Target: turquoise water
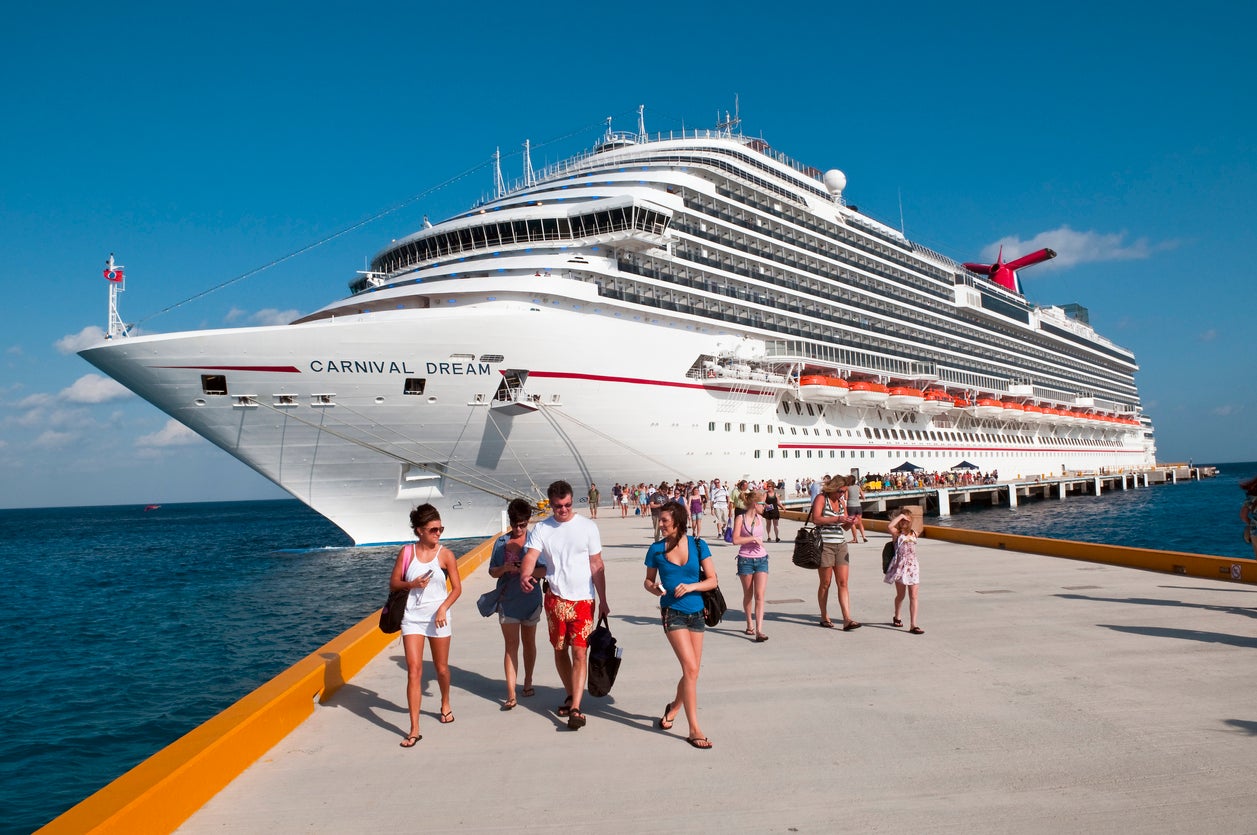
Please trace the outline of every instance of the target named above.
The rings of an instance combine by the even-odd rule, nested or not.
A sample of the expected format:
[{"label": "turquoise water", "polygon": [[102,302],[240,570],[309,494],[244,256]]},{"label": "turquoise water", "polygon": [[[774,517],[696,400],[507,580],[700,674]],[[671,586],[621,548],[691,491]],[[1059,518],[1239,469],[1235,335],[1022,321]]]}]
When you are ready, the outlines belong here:
[{"label": "turquoise water", "polygon": [[[0,511],[0,564],[6,576],[0,591],[0,622],[5,638],[0,661],[9,683],[0,693],[0,833],[30,832],[203,722],[381,606],[394,548],[356,548],[334,526],[296,501],[166,505],[150,512],[131,506]],[[1225,465],[1218,479],[1035,503],[1017,508],[958,513],[945,525],[1240,557],[1252,554],[1240,537],[1238,479],[1257,474],[1257,463]]]}]

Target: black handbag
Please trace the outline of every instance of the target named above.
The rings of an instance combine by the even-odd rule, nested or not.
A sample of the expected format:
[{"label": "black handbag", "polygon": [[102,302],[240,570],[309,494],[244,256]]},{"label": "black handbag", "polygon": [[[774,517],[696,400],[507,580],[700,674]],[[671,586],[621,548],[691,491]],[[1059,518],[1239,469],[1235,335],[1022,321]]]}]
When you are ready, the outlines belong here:
[{"label": "black handbag", "polygon": [[894,558],[895,552],[895,541],[893,538],[884,545],[882,553],[882,571],[884,575],[888,572],[890,564]]},{"label": "black handbag", "polygon": [[[724,597],[718,585],[710,590],[702,591],[704,621],[707,626],[714,627],[721,622],[727,610],[727,605]],[[701,563],[702,555],[698,544],[703,542],[701,538],[695,538],[695,547],[700,558],[699,571],[699,581],[701,582],[706,579],[705,571]]]},{"label": "black handbag", "polygon": [[612,635],[607,624],[607,618],[603,616],[587,640],[588,648],[588,663],[587,688],[590,696],[601,697],[608,695],[618,674],[622,658],[622,652],[617,646],[616,640]]},{"label": "black handbag", "polygon": [[381,631],[387,634],[399,632],[405,612],[410,591],[409,589],[398,589],[390,592],[386,601],[380,613],[379,624]]},{"label": "black handbag", "polygon": [[[390,591],[379,616],[379,629],[388,635],[400,631],[410,592],[408,588]],[[410,561],[414,556],[413,545],[411,553],[404,563],[402,575],[403,580]]]},{"label": "black handbag", "polygon": [[805,569],[814,570],[821,567],[821,554],[823,545],[820,528],[806,523],[797,533],[795,539],[792,560],[795,565]]}]

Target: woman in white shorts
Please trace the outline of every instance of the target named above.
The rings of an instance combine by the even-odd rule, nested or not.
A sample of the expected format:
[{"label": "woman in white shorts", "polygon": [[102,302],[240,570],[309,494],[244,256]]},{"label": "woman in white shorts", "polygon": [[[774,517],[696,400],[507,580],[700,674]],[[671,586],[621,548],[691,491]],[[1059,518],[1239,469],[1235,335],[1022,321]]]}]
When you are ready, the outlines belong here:
[{"label": "woman in white shorts", "polygon": [[440,722],[446,725],[454,721],[450,700],[450,674],[448,660],[452,632],[449,619],[449,609],[461,594],[461,581],[455,556],[439,542],[444,529],[439,513],[431,504],[424,504],[410,512],[410,523],[419,541],[400,550],[390,579],[390,589],[410,589],[401,629],[408,674],[407,697],[411,728],[400,747],[411,748],[422,738],[419,728],[419,714],[423,691],[422,676],[425,640],[431,643],[431,657],[441,695]]}]

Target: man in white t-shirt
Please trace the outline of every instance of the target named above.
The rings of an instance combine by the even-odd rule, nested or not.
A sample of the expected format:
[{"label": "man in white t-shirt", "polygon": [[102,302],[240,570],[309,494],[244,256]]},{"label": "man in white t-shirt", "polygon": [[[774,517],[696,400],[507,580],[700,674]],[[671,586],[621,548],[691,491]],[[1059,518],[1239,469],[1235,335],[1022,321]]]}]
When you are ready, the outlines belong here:
[{"label": "man in white t-shirt", "polygon": [[730,508],[730,493],[721,483],[720,478],[712,479],[711,498],[711,512],[714,516],[717,529],[721,536],[728,523]]},{"label": "man in white t-shirt", "polygon": [[544,601],[550,640],[555,652],[555,664],[568,696],[557,710],[557,715],[568,717],[568,728],[575,730],[586,725],[586,717],[579,709],[588,671],[587,639],[594,629],[593,599],[596,591],[599,600],[598,619],[609,615],[599,530],[593,521],[574,513],[572,488],[568,482],[560,480],[551,484],[547,490],[552,516],[535,526],[528,536],[521,565],[520,584],[524,592],[530,592],[535,584],[532,574],[539,559],[546,567],[546,590]]}]

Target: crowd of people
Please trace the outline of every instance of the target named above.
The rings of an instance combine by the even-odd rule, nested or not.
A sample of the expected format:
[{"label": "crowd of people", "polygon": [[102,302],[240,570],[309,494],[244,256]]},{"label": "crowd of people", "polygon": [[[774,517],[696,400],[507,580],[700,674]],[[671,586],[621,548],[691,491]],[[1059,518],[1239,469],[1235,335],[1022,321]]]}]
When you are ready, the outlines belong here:
[{"label": "crowd of people", "polygon": [[[713,746],[699,724],[697,687],[706,625],[702,593],[717,587],[719,580],[710,547],[702,537],[703,520],[710,517],[716,537],[737,547],[736,573],[743,591],[744,633],[759,644],[769,640],[763,626],[770,557],[765,543],[778,541],[784,482],[738,480],[731,488],[718,479],[678,484],[614,485],[611,495],[622,516],[650,514],[654,541],[645,552],[644,590],[659,598],[661,625],[682,672],[656,726],[668,731],[683,711],[689,745],[706,750]],[[592,483],[587,494],[589,517],[578,514],[571,484],[557,480],[546,490],[550,515],[528,529],[535,509],[522,497],[507,504],[508,530],[495,541],[487,572],[496,582],[496,612],[503,637],[504,711],[517,707],[518,699],[535,696],[536,629],[544,615],[565,700],[553,710],[574,731],[587,725],[581,702],[589,669],[588,640],[598,622],[610,614],[597,513],[600,494]],[[428,646],[441,698],[439,721],[447,725],[455,720],[450,698],[450,610],[463,590],[454,555],[439,542],[443,530],[438,509],[427,503],[410,512],[410,523],[418,542],[400,548],[390,578],[390,589],[410,591],[401,630],[406,662],[409,729],[400,746],[410,748],[422,739],[419,725],[423,686],[423,655]],[[807,518],[821,529],[823,545],[818,578],[819,626],[835,628],[828,615],[829,589],[835,585],[844,632],[863,625],[852,617],[848,588],[850,557],[847,543],[864,541],[861,508],[864,487],[852,476],[827,476],[806,486],[813,495]],[[924,634],[917,623],[919,573],[911,518],[905,513],[891,518],[895,555],[883,579],[896,587],[893,626],[901,626],[901,604],[908,598],[911,634]]]}]

